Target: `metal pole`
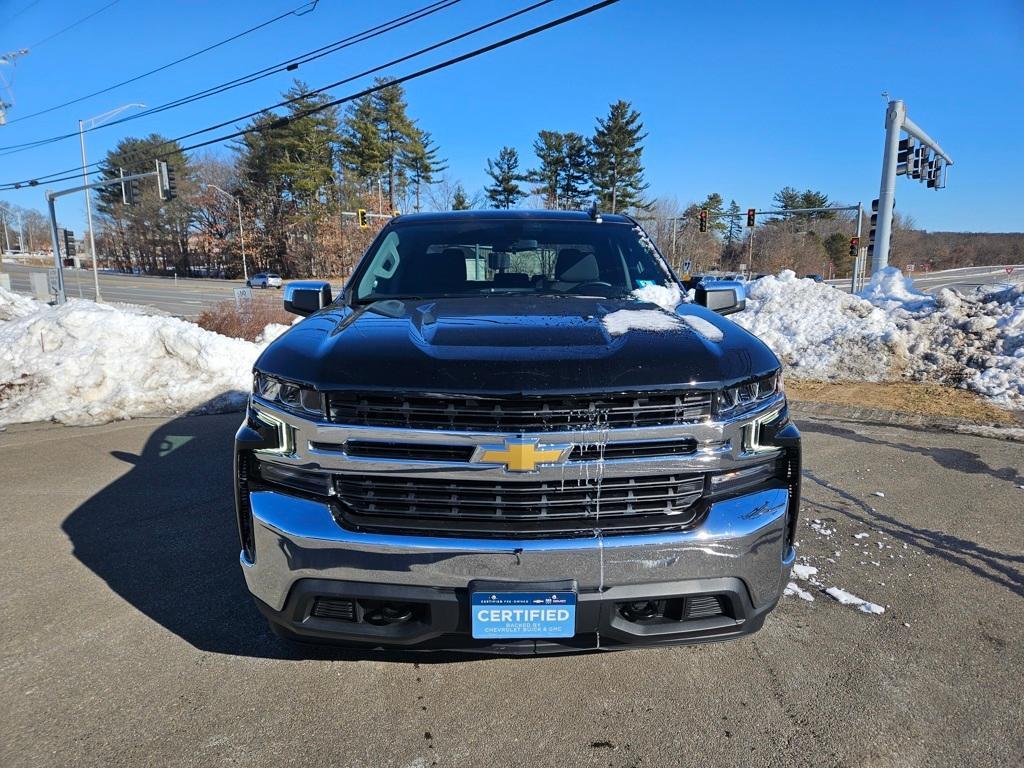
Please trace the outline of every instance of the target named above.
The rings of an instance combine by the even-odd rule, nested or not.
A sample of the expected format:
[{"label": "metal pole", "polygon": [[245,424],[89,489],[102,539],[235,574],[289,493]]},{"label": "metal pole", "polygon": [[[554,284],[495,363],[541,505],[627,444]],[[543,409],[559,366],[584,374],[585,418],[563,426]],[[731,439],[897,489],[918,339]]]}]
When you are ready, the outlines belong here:
[{"label": "metal pole", "polygon": [[891,239],[892,221],[895,199],[895,186],[897,175],[897,164],[899,139],[906,115],[905,104],[899,100],[893,100],[888,103],[885,120],[886,133],[879,198],[878,217],[872,257],[871,273],[874,275],[887,266]]},{"label": "metal pole", "polygon": [[55,209],[55,203],[54,198],[48,192],[46,196],[47,200],[50,220],[50,225],[57,284],[56,299],[56,304],[61,305],[66,302],[61,256]]},{"label": "metal pole", "polygon": [[[93,223],[91,209],[91,190],[84,190],[86,204],[90,250],[92,260],[94,283],[95,301],[100,303],[101,297],[98,276],[98,262],[95,243]],[[89,182],[88,175],[86,153],[84,138],[84,122],[79,120],[81,154],[82,158],[83,176],[83,181],[87,186]]]},{"label": "metal pole", "polygon": [[248,281],[248,277],[246,261],[245,247],[243,227],[242,216],[242,211],[240,201],[238,198],[234,198],[238,209],[239,225],[239,234],[243,267],[243,276],[246,281]]},{"label": "metal pole", "polygon": [[4,233],[6,245],[6,250],[9,251],[11,250],[9,234],[7,223],[7,214],[5,209],[2,215]]}]

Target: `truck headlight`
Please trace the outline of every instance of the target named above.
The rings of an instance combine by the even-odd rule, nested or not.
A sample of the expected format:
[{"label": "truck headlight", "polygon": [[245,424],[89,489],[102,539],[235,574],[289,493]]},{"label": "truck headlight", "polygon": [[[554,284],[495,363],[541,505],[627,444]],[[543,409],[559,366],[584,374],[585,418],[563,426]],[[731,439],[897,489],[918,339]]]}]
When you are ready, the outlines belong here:
[{"label": "truck headlight", "polygon": [[752,410],[774,396],[784,391],[782,374],[781,369],[769,375],[732,387],[726,388],[720,391],[718,397],[718,416],[724,418],[731,418]]},{"label": "truck headlight", "polygon": [[253,394],[265,400],[297,413],[315,414],[321,417],[324,413],[323,396],[318,391],[300,386],[269,375],[258,372],[254,374],[253,389]]}]

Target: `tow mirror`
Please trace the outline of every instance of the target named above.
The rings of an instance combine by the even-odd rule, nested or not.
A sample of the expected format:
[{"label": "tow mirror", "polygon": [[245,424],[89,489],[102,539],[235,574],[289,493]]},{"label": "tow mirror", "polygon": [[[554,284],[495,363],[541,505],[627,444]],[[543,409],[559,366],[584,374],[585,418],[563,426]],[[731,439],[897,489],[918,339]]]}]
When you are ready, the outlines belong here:
[{"label": "tow mirror", "polygon": [[713,311],[725,316],[745,309],[745,300],[739,288],[734,287],[698,285],[695,289],[695,301]]},{"label": "tow mirror", "polygon": [[330,304],[332,300],[332,292],[330,283],[323,281],[300,281],[290,283],[285,286],[283,303],[285,311],[302,316],[309,316]]}]

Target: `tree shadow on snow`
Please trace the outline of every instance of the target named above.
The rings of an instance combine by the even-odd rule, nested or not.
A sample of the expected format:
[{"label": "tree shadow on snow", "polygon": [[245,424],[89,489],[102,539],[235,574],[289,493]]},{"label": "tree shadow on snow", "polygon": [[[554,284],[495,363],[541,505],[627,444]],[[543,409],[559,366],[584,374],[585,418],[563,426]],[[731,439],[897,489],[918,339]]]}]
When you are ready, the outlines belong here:
[{"label": "tree shadow on snow", "polygon": [[463,654],[379,652],[286,643],[272,634],[248,593],[238,560],[239,543],[233,505],[232,450],[234,434],[241,420],[241,413],[181,417],[160,426],[148,440],[140,455],[118,451],[111,453],[132,468],[72,512],[61,526],[73,544],[75,556],[122,598],[157,623],[200,650],[245,656],[285,659],[381,660],[424,663],[471,660],[478,657]]}]

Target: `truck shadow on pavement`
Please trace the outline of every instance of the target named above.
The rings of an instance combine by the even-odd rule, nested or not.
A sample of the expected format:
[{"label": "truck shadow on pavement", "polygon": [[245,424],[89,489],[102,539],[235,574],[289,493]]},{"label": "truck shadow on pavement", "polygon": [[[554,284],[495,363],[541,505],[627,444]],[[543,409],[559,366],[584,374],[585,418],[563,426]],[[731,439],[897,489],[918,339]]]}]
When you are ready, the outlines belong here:
[{"label": "truck shadow on pavement", "polygon": [[[807,506],[842,515],[865,526],[883,530],[895,539],[968,570],[978,576],[1005,588],[1019,596],[1024,596],[1024,574],[1021,570],[1024,557],[991,549],[964,538],[933,529],[917,527],[877,510],[865,501],[820,477],[812,471],[804,469],[803,477],[839,498],[837,504],[828,504],[810,500],[805,492],[802,500]],[[1019,475],[1012,469],[999,470],[991,468],[975,454],[959,449],[929,449],[877,439],[849,430],[815,422],[805,422],[800,425],[803,432],[815,432],[848,438],[855,441],[887,446],[928,456],[945,468],[972,474],[982,472],[998,479],[1020,482]]]},{"label": "truck shadow on pavement", "polygon": [[372,660],[425,663],[470,660],[476,656],[362,651],[316,645],[294,645],[274,637],[250,597],[238,564],[239,544],[232,497],[232,439],[241,419],[238,413],[218,415],[186,416],[162,424],[148,439],[140,455],[113,450],[112,455],[132,468],[80,506],[65,519],[62,528],[73,544],[75,556],[106,583],[110,589],[149,618],[198,649],[209,652],[278,659]]}]

